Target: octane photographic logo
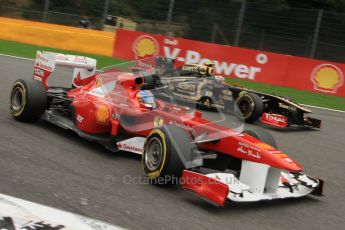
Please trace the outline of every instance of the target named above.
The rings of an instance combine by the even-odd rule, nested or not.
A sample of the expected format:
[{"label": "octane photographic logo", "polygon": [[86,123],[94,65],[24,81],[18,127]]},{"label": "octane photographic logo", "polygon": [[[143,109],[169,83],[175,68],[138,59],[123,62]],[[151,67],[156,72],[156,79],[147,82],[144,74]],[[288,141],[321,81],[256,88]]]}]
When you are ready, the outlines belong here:
[{"label": "octane photographic logo", "polygon": [[[222,174],[208,174],[206,178],[194,177],[179,177],[171,175],[165,175],[156,179],[155,182],[158,185],[165,185],[167,181],[171,181],[171,185],[181,185],[188,184],[192,185],[209,184],[209,185],[222,183],[229,184],[239,184],[240,182],[234,177],[222,177]],[[144,176],[135,176],[126,174],[122,178],[122,183],[127,185],[130,184],[143,185],[147,185],[152,184],[152,180],[148,177]],[[104,181],[105,185],[110,186],[114,184],[115,177],[111,175],[104,175]]]},{"label": "octane photographic logo", "polygon": [[159,45],[156,39],[150,36],[146,35],[141,35],[135,40],[133,44],[132,49],[135,55],[135,58],[138,59],[152,56],[156,56],[159,55]]},{"label": "octane photographic logo", "polygon": [[318,91],[329,93],[336,93],[338,89],[338,88],[342,86],[344,82],[344,77],[342,72],[337,66],[330,64],[321,64],[313,69],[310,78],[313,84],[313,88]]}]

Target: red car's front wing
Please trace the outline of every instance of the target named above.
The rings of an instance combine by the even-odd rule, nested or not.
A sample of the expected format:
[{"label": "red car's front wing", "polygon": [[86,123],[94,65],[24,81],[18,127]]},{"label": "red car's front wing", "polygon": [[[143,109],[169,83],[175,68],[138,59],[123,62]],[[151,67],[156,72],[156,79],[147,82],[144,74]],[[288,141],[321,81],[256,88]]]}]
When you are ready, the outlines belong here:
[{"label": "red car's front wing", "polygon": [[323,196],[323,180],[312,178],[304,174],[300,174],[297,176],[289,173],[281,172],[277,178],[278,180],[273,183],[272,178],[268,173],[264,183],[264,188],[260,190],[260,185],[254,183],[250,186],[237,179],[233,174],[223,173],[202,174],[188,170],[184,170],[182,178],[182,186],[183,188],[192,192],[198,196],[218,206],[224,206],[226,200],[238,202],[253,202],[265,200],[292,198],[297,198],[309,195],[310,194],[318,196]]}]

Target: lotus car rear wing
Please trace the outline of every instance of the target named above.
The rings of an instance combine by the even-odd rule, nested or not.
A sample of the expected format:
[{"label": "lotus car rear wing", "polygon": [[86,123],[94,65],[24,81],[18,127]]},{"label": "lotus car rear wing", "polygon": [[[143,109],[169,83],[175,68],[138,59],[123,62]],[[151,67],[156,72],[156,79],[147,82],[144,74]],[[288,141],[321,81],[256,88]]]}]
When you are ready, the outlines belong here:
[{"label": "lotus car rear wing", "polygon": [[37,51],[35,60],[33,78],[34,79],[42,82],[42,84],[48,89],[47,79],[55,69],[56,66],[61,66],[70,67],[74,68],[72,82],[73,86],[77,87],[83,84],[83,80],[87,79],[90,77],[95,75],[97,61],[94,59],[88,57],[73,55],[57,53],[42,51]]}]

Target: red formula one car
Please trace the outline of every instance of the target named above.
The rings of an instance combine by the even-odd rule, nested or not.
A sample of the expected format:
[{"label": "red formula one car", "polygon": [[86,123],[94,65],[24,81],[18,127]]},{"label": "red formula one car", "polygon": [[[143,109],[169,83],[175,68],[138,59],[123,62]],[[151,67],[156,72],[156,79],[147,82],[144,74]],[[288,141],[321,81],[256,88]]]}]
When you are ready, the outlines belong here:
[{"label": "red formula one car", "polygon": [[[155,183],[175,183],[177,179],[184,188],[220,206],[227,200],[242,202],[302,197],[308,195],[322,195],[323,181],[304,174],[300,165],[278,149],[272,136],[262,131],[243,131],[244,124],[236,112],[201,114],[192,103],[166,95],[169,87],[161,83],[159,73],[155,65],[156,57],[126,63],[108,68],[101,73],[95,74],[96,61],[85,57],[44,52],[38,52],[36,57],[33,80],[17,80],[12,87],[10,99],[10,110],[14,118],[20,121],[33,121],[41,119],[73,131],[82,137],[99,143],[112,151],[122,150],[142,155],[142,163],[145,174]],[[47,79],[57,65],[71,66],[75,68],[72,82],[74,87],[68,88],[47,86]],[[157,97],[163,91],[165,97]]]}]

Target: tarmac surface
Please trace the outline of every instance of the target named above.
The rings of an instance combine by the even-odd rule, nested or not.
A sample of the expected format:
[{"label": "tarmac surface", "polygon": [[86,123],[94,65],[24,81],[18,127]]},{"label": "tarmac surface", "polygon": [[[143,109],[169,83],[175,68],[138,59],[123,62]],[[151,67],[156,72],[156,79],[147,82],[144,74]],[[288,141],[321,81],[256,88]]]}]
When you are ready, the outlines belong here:
[{"label": "tarmac surface", "polygon": [[[108,222],[130,229],[252,229],[343,229],[345,225],[345,166],[345,113],[317,109],[313,109],[313,116],[322,120],[322,130],[303,129],[283,130],[268,127],[258,123],[254,125],[246,125],[246,129],[255,128],[264,128],[274,135],[280,148],[304,167],[306,173],[325,180],[325,196],[321,198],[314,197],[254,203],[228,203],[222,208],[216,207],[177,187],[162,188],[157,186],[135,183],[144,175],[139,156],[124,152],[111,153],[99,145],[85,140],[73,133],[42,121],[31,124],[18,122],[11,117],[8,107],[10,87],[17,78],[28,79],[32,77],[33,61],[0,56],[0,133],[0,193],[9,195]],[[51,77],[52,83],[69,86],[71,77],[71,71],[60,69]]]}]

